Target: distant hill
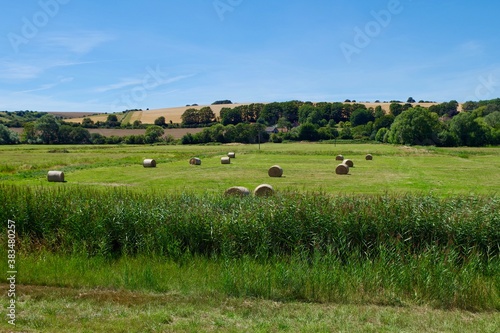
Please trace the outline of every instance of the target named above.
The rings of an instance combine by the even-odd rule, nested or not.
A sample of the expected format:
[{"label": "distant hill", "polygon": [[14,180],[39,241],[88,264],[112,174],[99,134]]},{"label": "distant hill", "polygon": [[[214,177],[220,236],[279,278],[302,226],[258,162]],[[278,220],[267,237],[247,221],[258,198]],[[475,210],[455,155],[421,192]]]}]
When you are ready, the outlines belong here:
[{"label": "distant hill", "polygon": [[99,113],[93,112],[74,112],[54,111],[50,111],[46,113],[52,114],[63,119],[83,118],[89,116],[95,115]]},{"label": "distant hill", "polygon": [[[242,103],[240,104],[229,104],[207,105],[189,106],[165,108],[139,111],[130,111],[131,114],[128,118],[128,123],[132,123],[136,120],[140,120],[143,124],[153,124],[155,120],[161,116],[165,117],[165,120],[168,124],[171,120],[174,123],[182,123],[181,115],[189,108],[201,109],[202,107],[209,106],[218,117],[221,109],[225,107],[232,108],[241,105],[247,105],[252,103]],[[87,116],[95,122],[98,121],[106,121],[108,114],[99,114],[101,115]],[[72,122],[82,123],[84,116],[68,119],[65,121]],[[120,112],[121,116],[124,113]],[[117,118],[121,121],[120,117]]]},{"label": "distant hill", "polygon": [[[131,115],[127,117],[128,122],[132,123],[136,120],[140,121],[144,124],[153,124],[156,119],[161,116],[165,117],[166,122],[181,123],[182,121],[181,116],[187,109],[192,108],[200,109],[206,106],[210,107],[218,117],[222,108],[233,108],[242,105],[248,105],[253,103],[239,103],[237,104],[228,104],[206,105],[176,107],[164,108],[141,111],[130,111]],[[95,122],[100,121],[106,121],[108,114],[91,115],[87,115],[76,117],[76,112],[70,112],[71,116],[65,116],[66,113],[62,112],[60,114],[65,117],[67,122],[81,123],[84,117],[86,116]],[[371,103],[356,102],[359,104],[363,104],[369,107],[381,106],[385,112],[389,112],[390,104],[392,103]],[[415,105],[420,105],[424,107],[428,107],[440,103],[412,103]],[[122,117],[118,117],[119,121],[123,119],[123,112],[119,112]],[[461,110],[461,104],[458,109]]]}]

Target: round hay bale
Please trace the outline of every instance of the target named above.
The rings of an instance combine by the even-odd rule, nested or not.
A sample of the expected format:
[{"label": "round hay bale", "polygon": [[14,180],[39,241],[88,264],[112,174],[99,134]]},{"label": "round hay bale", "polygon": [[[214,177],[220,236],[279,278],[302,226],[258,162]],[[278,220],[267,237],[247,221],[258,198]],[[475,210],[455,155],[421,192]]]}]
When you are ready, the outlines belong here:
[{"label": "round hay bale", "polygon": [[341,161],[345,160],[344,159],[343,155],[337,155],[336,158],[336,160]]},{"label": "round hay bale", "polygon": [[342,164],[344,164],[348,166],[349,167],[353,167],[353,161],[349,159],[345,159]]},{"label": "round hay bale", "polygon": [[64,172],[62,171],[48,171],[47,178],[48,181],[51,182],[64,182]]},{"label": "round hay bale", "polygon": [[261,184],[255,188],[254,192],[253,192],[255,196],[271,196],[274,194],[274,190],[272,186],[268,184]]},{"label": "round hay bale", "polygon": [[229,152],[228,151],[227,156],[231,158],[235,158],[235,153],[233,152]]},{"label": "round hay bale", "polygon": [[271,177],[281,177],[283,174],[283,169],[278,165],[273,165],[268,171],[268,175]]},{"label": "round hay bale", "polygon": [[143,164],[144,167],[147,168],[152,168],[156,167],[156,161],[153,159],[144,159]]},{"label": "round hay bale", "polygon": [[347,175],[349,172],[349,166],[345,164],[339,164],[336,168],[336,174],[341,175]]},{"label": "round hay bale", "polygon": [[221,164],[230,164],[230,157],[221,157]]},{"label": "round hay bale", "polygon": [[194,157],[190,159],[189,162],[192,165],[201,165],[201,159],[196,157]]},{"label": "round hay bale", "polygon": [[366,160],[373,160],[373,156],[371,154],[367,154],[365,157]]},{"label": "round hay bale", "polygon": [[235,187],[231,187],[224,192],[225,195],[238,196],[246,196],[250,194],[250,193],[249,189],[241,186],[233,186]]}]

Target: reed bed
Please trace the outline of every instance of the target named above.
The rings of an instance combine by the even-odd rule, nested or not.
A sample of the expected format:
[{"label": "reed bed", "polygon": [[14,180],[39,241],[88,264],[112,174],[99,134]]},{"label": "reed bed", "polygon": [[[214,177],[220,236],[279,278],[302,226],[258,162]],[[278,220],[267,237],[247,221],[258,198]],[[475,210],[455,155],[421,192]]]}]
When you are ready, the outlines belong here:
[{"label": "reed bed", "polygon": [[[129,258],[161,258],[160,262],[184,263],[196,258],[217,266],[217,288],[231,295],[315,301],[378,302],[385,303],[410,301],[427,303],[442,307],[456,307],[470,309],[500,309],[500,199],[494,195],[438,198],[427,194],[416,194],[368,196],[328,195],[321,193],[280,193],[270,197],[230,197],[212,194],[165,194],[153,191],[142,192],[120,188],[103,190],[80,187],[23,187],[0,185],[0,218],[15,220],[20,250],[28,258],[43,250],[51,255],[74,256],[95,260],[102,258],[113,261]],[[152,288],[162,290],[166,288],[159,280]],[[157,279],[165,274],[158,272],[158,276],[152,274],[147,279]],[[5,231],[0,239],[6,245]]]}]

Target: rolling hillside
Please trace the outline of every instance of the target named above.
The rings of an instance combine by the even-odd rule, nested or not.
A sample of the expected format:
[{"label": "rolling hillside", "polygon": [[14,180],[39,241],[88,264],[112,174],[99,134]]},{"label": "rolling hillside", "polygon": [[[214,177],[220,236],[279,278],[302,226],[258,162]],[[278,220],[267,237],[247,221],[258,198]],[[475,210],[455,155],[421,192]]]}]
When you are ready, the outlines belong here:
[{"label": "rolling hillside", "polygon": [[[181,123],[181,115],[189,108],[194,108],[199,109],[206,106],[210,106],[214,113],[219,116],[221,109],[225,107],[233,108],[240,105],[247,105],[252,103],[240,103],[238,104],[229,104],[209,105],[189,106],[165,108],[155,109],[143,111],[131,111],[129,116],[124,116],[122,112],[117,114],[119,121],[127,117],[128,122],[132,123],[136,120],[140,121],[144,124],[153,124],[156,119],[161,116],[165,117],[166,122]],[[358,104],[363,104],[369,107],[381,106],[386,112],[389,112],[390,103],[360,103]],[[107,117],[107,114],[99,114],[101,115],[87,116],[95,122],[100,121],[105,121]],[[71,118],[65,121],[81,123],[83,121],[83,117],[79,117]],[[428,107],[438,103],[414,103],[424,107]],[[459,106],[459,112],[461,109],[461,103]]]}]

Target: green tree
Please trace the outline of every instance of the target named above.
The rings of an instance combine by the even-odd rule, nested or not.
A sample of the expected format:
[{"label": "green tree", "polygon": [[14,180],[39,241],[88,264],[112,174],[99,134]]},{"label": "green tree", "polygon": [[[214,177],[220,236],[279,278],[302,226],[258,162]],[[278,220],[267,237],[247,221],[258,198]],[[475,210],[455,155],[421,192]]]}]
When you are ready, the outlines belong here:
[{"label": "green tree", "polygon": [[458,102],[454,100],[452,100],[452,101],[430,106],[429,109],[431,112],[435,112],[436,113],[440,116],[445,116],[445,115],[451,118],[458,114]]},{"label": "green tree", "polygon": [[264,119],[268,124],[272,125],[276,124],[279,118],[283,115],[283,111],[281,103],[275,102],[267,104],[266,103],[261,113],[260,118]]},{"label": "green tree", "polygon": [[389,128],[394,121],[395,117],[391,114],[389,114],[378,118],[377,117],[374,123],[374,129],[378,131],[381,128]]},{"label": "green tree", "polygon": [[342,121],[346,121],[350,118],[350,113],[348,117],[344,104],[339,102],[334,103],[330,104],[329,109],[329,113],[328,118],[335,121],[335,123],[338,123]]},{"label": "green tree", "polygon": [[38,142],[37,141],[37,137],[35,125],[35,122],[27,122],[23,124],[22,141],[23,142],[30,144]]},{"label": "green tree", "polygon": [[403,109],[403,105],[399,104],[401,103],[395,103],[395,102],[390,104],[390,113],[395,117],[396,117],[401,114],[404,110]]},{"label": "green tree", "polygon": [[35,129],[42,143],[48,144],[57,143],[60,124],[54,115],[50,114],[46,114],[37,120],[35,124]]},{"label": "green tree", "polygon": [[292,125],[292,124],[287,118],[283,117],[281,117],[280,119],[279,117],[277,124],[278,128],[286,128],[288,132],[291,129]]},{"label": "green tree", "polygon": [[378,129],[375,136],[375,140],[379,142],[384,142],[384,138],[385,138],[387,132],[389,131],[388,128],[384,127],[382,127]]},{"label": "green tree", "polygon": [[345,126],[342,130],[340,134],[340,139],[348,140],[353,139],[352,131],[350,126]]},{"label": "green tree", "polygon": [[407,103],[415,103],[416,102],[414,98],[413,100],[413,97],[409,97],[407,100]]},{"label": "green tree", "polygon": [[431,112],[427,109],[422,107],[415,107],[405,111],[395,118],[388,135],[388,142],[394,144],[417,145],[426,145],[438,143],[437,134],[441,128],[437,114]]},{"label": "green tree", "polygon": [[[319,113],[313,114],[316,110],[316,109],[313,105],[307,104],[303,104],[298,110],[298,121],[302,124],[304,124],[308,122],[308,120],[315,120],[316,116],[319,116]],[[316,120],[319,122],[320,118]]]},{"label": "green tree", "polygon": [[208,129],[210,133],[211,141],[213,142],[217,142],[224,143],[226,142],[225,139],[226,139],[224,133],[225,133],[225,129],[224,125],[220,124],[216,124],[208,128]]},{"label": "green tree", "polygon": [[242,114],[241,114],[243,121],[248,122],[256,122],[258,118],[259,118],[264,107],[264,104],[260,103],[252,103],[242,110]]},{"label": "green tree", "polygon": [[72,126],[66,125],[61,125],[58,130],[57,135],[58,135],[57,142],[63,144],[71,144],[73,143],[71,139],[71,131],[73,130]]},{"label": "green tree", "polygon": [[222,108],[220,112],[220,118],[221,122],[223,125],[227,125],[231,124],[236,125],[242,122],[242,118],[241,109],[235,108]]},{"label": "green tree", "polygon": [[94,144],[105,144],[106,142],[106,137],[98,133],[92,133],[90,139],[91,143]]},{"label": "green tree", "polygon": [[82,123],[82,127],[87,128],[91,128],[95,127],[94,121],[90,118],[87,117],[83,119]]},{"label": "green tree", "polygon": [[197,109],[193,108],[187,108],[181,116],[183,126],[184,125],[189,126],[198,125],[200,122],[199,113]]},{"label": "green tree", "polygon": [[350,121],[353,127],[366,124],[370,121],[374,121],[374,117],[370,111],[366,109],[357,109],[351,114]]},{"label": "green tree", "polygon": [[77,126],[78,127],[73,127],[71,132],[70,133],[70,138],[73,143],[84,144],[92,143],[91,142],[91,136],[88,130],[85,129],[81,127]]},{"label": "green tree", "polygon": [[226,126],[225,125],[224,134],[224,141],[227,142],[236,142],[238,136],[238,132],[235,126],[231,124]]},{"label": "green tree", "polygon": [[319,139],[319,134],[317,130],[315,125],[311,123],[304,123],[306,124],[302,124],[299,128],[299,140],[314,141],[320,140]]},{"label": "green tree", "polygon": [[163,127],[167,126],[166,125],[166,121],[164,116],[161,116],[156,119],[155,118],[154,125],[160,126]]},{"label": "green tree", "polygon": [[335,139],[339,134],[336,128],[328,126],[326,126],[318,129],[318,131],[319,139],[324,140],[328,140]]},{"label": "green tree", "polygon": [[17,133],[14,132],[2,124],[0,124],[0,145],[7,144],[15,144],[19,143],[19,139]]},{"label": "green tree", "polygon": [[378,105],[375,107],[374,116],[377,119],[382,117],[385,116],[385,112],[384,111],[380,105]]},{"label": "green tree", "polygon": [[121,123],[118,120],[117,116],[115,114],[111,114],[107,116],[107,119],[105,124],[107,127],[111,127],[111,128],[115,127],[119,127]]},{"label": "green tree", "polygon": [[282,103],[282,113],[281,117],[284,118],[291,123],[297,122],[298,118],[298,111],[301,103],[297,101],[288,101],[290,102],[286,102]]},{"label": "green tree", "polygon": [[89,131],[79,126],[76,127],[67,125],[60,125],[58,133],[58,143],[67,144],[85,144],[91,142],[91,137]]},{"label": "green tree", "polygon": [[480,146],[485,145],[489,143],[489,131],[487,127],[478,121],[479,118],[475,118],[473,114],[468,112],[462,112],[454,117],[451,121],[449,127],[451,134],[455,136],[457,140],[458,145],[463,146]]},{"label": "green tree", "polygon": [[491,127],[495,129],[500,129],[500,111],[496,111],[492,113],[491,113],[484,117],[485,122]]},{"label": "green tree", "polygon": [[199,122],[200,124],[204,124],[206,125],[211,123],[215,121],[215,115],[211,108],[207,106],[202,108],[198,111],[199,118]]},{"label": "green tree", "polygon": [[164,130],[161,126],[153,125],[147,127],[144,137],[144,139],[146,143],[152,143],[160,141],[160,138],[165,134]]}]

